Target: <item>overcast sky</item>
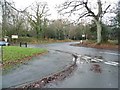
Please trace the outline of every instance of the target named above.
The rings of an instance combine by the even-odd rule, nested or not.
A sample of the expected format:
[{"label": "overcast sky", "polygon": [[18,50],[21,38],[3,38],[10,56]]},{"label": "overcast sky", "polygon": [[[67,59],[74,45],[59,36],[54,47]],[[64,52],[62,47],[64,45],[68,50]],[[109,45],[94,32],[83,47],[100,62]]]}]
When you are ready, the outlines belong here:
[{"label": "overcast sky", "polygon": [[[54,19],[61,18],[60,15],[57,14],[57,10],[55,9],[56,5],[62,4],[62,3],[66,1],[67,0],[8,0],[6,1],[11,1],[15,2],[15,7],[18,9],[24,10],[24,9],[36,1],[39,2],[47,2],[50,10],[49,13],[51,13],[51,15],[49,19]],[[117,2],[119,0],[100,0],[103,1],[107,1],[108,4],[112,4]],[[98,0],[88,0],[92,2],[91,4],[91,8],[93,6],[92,3],[94,3]],[[106,16],[109,17],[110,17],[110,14],[108,14],[105,16],[106,19]],[[72,19],[75,18],[77,18],[77,16],[73,16],[75,17],[72,17]],[[111,15],[112,17],[112,14]]]},{"label": "overcast sky", "polygon": [[51,18],[55,19],[59,17],[55,8],[55,6],[64,2],[66,0],[13,0],[15,3],[16,8],[21,9],[23,9],[28,6],[35,2],[35,1],[40,2],[47,2],[48,5],[50,10],[51,16]]},{"label": "overcast sky", "polygon": [[[36,1],[39,2],[47,2],[49,7],[50,11],[51,14],[50,19],[56,19],[61,17],[57,14],[56,8],[55,10],[55,6],[60,4],[66,1],[67,0],[11,0],[15,2],[15,4],[16,8],[21,9],[23,10],[24,8],[30,5]],[[118,0],[106,0],[110,5],[111,4],[116,3]],[[88,1],[92,1],[93,4],[94,2],[98,0],[90,0]],[[101,1],[105,1],[105,0],[101,0]],[[108,16],[109,16],[109,15],[108,14]]]}]

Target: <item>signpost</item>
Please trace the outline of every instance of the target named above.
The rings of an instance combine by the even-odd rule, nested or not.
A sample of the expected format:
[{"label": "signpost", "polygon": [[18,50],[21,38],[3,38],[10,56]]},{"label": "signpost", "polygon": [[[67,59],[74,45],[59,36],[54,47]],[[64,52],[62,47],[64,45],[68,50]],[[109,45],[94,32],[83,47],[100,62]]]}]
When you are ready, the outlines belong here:
[{"label": "signpost", "polygon": [[83,43],[83,38],[85,38],[85,34],[82,34],[82,40],[80,40],[80,43]]},{"label": "signpost", "polygon": [[84,39],[85,35],[85,34],[83,34],[82,36]]},{"label": "signpost", "polygon": [[14,40],[13,41],[15,45],[16,39],[18,39],[18,35],[13,35],[10,37]]}]

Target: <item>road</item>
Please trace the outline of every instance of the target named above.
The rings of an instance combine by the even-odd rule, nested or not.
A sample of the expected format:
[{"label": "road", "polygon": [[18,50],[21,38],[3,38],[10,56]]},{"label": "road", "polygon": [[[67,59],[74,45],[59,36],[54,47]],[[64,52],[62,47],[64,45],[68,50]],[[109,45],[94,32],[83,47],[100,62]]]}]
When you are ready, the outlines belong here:
[{"label": "road", "polygon": [[[51,74],[59,71],[63,69],[72,62],[73,57],[69,54],[64,52],[74,53],[74,54],[76,53],[80,55],[89,55],[93,57],[94,56],[102,56],[103,60],[108,61],[118,61],[118,55],[119,55],[117,51],[106,50],[102,49],[97,49],[84,47],[80,47],[70,46],[70,44],[74,44],[79,42],[69,42],[65,43],[58,43],[50,44],[32,45],[28,45],[28,47],[35,48],[45,48],[49,50],[49,53],[45,55],[41,56],[34,57],[31,61],[27,62],[27,64],[19,66],[18,68],[14,69],[8,73],[2,76],[3,82],[3,88],[5,88],[20,85],[26,82],[28,83],[42,78],[42,77],[47,76]],[[45,86],[45,87],[52,88],[117,88],[118,86],[118,66],[115,66],[103,63],[97,63],[98,64],[101,71],[102,72],[96,72],[93,70],[90,69],[96,64],[96,63],[77,63],[78,66],[75,72],[70,76],[65,79],[65,80],[57,82],[57,84],[55,83],[51,83]],[[59,50],[61,51],[63,52],[59,52]]]}]

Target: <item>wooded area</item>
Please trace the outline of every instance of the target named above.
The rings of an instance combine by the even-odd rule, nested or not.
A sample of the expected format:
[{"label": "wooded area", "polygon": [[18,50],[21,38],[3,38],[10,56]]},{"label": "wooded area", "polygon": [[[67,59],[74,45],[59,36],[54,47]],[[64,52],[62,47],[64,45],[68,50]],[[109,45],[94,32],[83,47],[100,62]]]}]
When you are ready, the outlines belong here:
[{"label": "wooded area", "polygon": [[[66,15],[70,16],[73,15],[75,16],[77,14],[79,16],[75,22],[70,21],[69,18],[64,19],[60,18],[59,18],[55,20],[51,20],[49,19],[50,15],[48,5],[46,2],[37,2],[25,8],[23,11],[16,9],[15,4],[14,2],[9,2],[5,0],[2,0],[0,4],[2,8],[2,24],[0,24],[1,27],[2,25],[2,38],[7,37],[11,38],[11,35],[17,35],[20,37],[33,37],[39,39],[55,39],[62,40],[66,39],[79,40],[83,39],[92,40],[96,40],[97,43],[106,42],[110,39],[111,40],[118,40],[118,32],[120,28],[120,0],[117,4],[115,8],[111,8],[110,9],[111,5],[107,4],[106,6],[107,0],[106,3],[101,2],[103,1],[101,0],[97,0],[95,10],[97,10],[97,14],[95,11],[94,13],[94,9],[90,7],[90,2],[89,0],[85,0],[67,1],[61,5],[60,5],[55,9],[57,9],[59,14],[62,15]],[[109,22],[104,22],[103,18],[106,13],[114,13],[115,15],[115,17],[110,18]],[[90,22],[86,22],[89,18],[86,17],[91,17]],[[81,18],[85,17],[87,19],[86,20]],[[82,37],[82,35],[85,35],[85,37]],[[104,9],[103,7],[104,5]]]}]

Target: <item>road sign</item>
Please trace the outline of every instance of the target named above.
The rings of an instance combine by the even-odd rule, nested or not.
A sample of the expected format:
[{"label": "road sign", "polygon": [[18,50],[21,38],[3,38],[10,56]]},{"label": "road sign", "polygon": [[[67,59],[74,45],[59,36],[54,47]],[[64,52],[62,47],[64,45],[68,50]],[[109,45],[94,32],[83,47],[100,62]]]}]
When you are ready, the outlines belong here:
[{"label": "road sign", "polygon": [[83,37],[85,37],[84,33],[82,36]]},{"label": "road sign", "polygon": [[18,35],[12,35],[13,40],[14,39],[17,39],[18,37]]}]

